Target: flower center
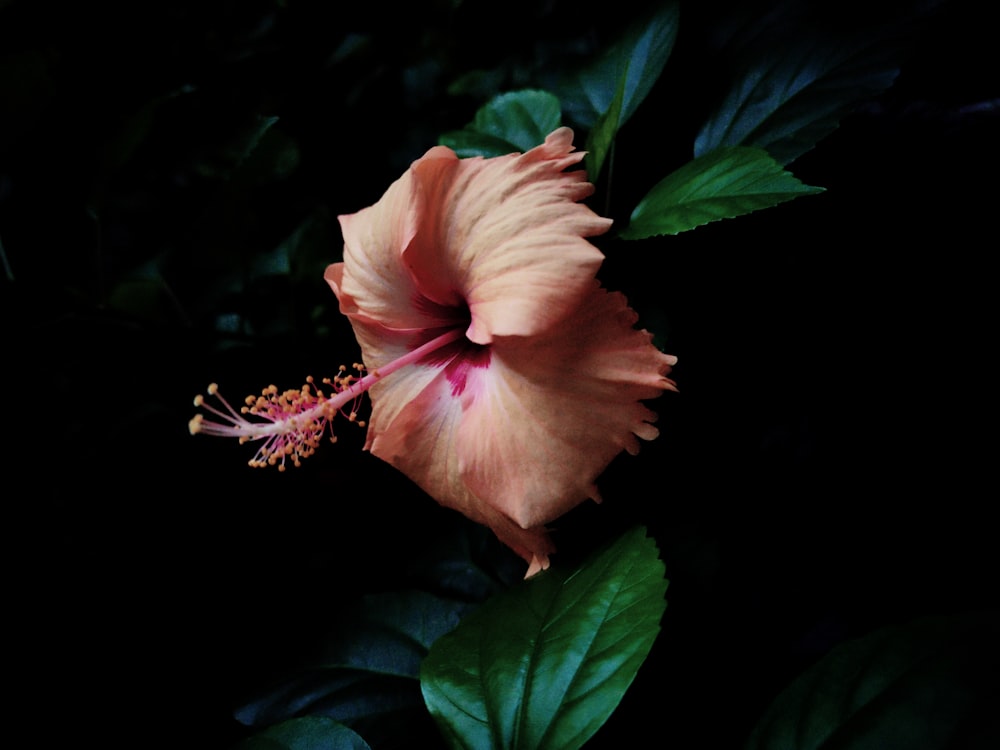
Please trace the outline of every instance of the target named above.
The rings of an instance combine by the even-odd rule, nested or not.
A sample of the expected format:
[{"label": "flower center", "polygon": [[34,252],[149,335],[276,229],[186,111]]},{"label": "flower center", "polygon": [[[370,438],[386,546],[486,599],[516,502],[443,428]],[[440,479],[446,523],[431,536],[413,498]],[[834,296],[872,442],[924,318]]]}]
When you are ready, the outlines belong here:
[{"label": "flower center", "polygon": [[491,358],[491,350],[489,346],[477,344],[464,339],[457,343],[461,348],[444,367],[444,374],[451,386],[451,396],[456,397],[461,396],[466,388],[470,374],[474,371],[488,366]]},{"label": "flower center", "polygon": [[[284,472],[287,460],[297,467],[302,459],[312,455],[328,430],[331,443],[336,441],[331,422],[339,414],[363,427],[365,423],[357,420],[357,408],[364,393],[376,383],[405,366],[435,355],[431,361],[447,361],[439,358],[449,348],[467,346],[485,350],[485,363],[489,361],[489,347],[481,347],[464,340],[464,328],[452,328],[386,365],[365,374],[366,368],[358,363],[352,367],[357,374],[347,374],[347,368],[342,366],[338,377],[322,379],[330,392],[318,387],[311,375],[301,388],[280,391],[273,384],[265,388],[259,396],[248,396],[238,411],[223,397],[214,383],[208,387],[208,394],[218,400],[221,408],[210,405],[200,393],[194,400],[194,405],[218,417],[220,421],[205,419],[203,414],[197,414],[189,422],[189,433],[239,438],[240,443],[264,440],[263,444],[248,464],[253,467],[276,466]],[[464,388],[469,367],[481,367],[482,353],[473,354],[468,363],[456,367],[455,361],[467,359],[452,351],[446,371],[454,367],[454,375],[448,374],[454,396],[460,394]],[[264,421],[250,421],[248,415]]]},{"label": "flower center", "polygon": [[491,348],[487,345],[477,344],[467,339],[464,334],[467,325],[462,325],[456,329],[462,332],[461,337],[456,339],[426,355],[422,360],[429,365],[442,367],[445,376],[451,386],[451,395],[456,398],[463,393],[467,385],[469,376],[473,371],[488,366],[491,358]]}]

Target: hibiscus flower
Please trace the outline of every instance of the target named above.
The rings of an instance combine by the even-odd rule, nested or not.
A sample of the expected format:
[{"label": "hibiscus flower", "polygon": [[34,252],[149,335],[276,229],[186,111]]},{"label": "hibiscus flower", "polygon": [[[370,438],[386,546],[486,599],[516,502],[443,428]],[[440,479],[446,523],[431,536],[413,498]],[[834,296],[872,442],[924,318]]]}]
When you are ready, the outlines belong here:
[{"label": "hibiscus flower", "polygon": [[547,566],[552,547],[545,526],[585,499],[601,499],[594,480],[620,451],[638,452],[638,439],[656,438],[655,414],[640,402],[675,386],[666,376],[676,360],[653,347],[649,333],[632,328],[637,318],[622,295],[603,291],[594,277],[604,257],[586,238],[604,233],[612,223],[578,202],[594,192],[583,171],[564,171],[585,156],[572,148],[573,131],[562,127],[529,152],[488,159],[459,159],[448,147],[431,148],[371,207],[340,219],[345,242],[344,261],[330,266],[325,275],[352,324],[370,373],[447,332],[463,334],[410,366],[405,376],[381,379],[372,387],[367,449],[404,472],[436,500],[493,529],[500,539],[530,562],[529,575]]},{"label": "hibiscus flower", "polygon": [[446,147],[430,148],[373,206],[340,218],[345,243],[343,262],[330,265],[325,275],[357,337],[368,375],[326,381],[334,393],[328,396],[315,387],[280,393],[273,386],[241,410],[267,419],[267,424],[248,421],[225,403],[221,411],[195,401],[225,420],[225,424],[194,418],[191,431],[266,440],[251,464],[262,465],[310,455],[333,416],[367,389],[372,403],[365,448],[405,473],[440,503],[486,525],[529,563],[528,577],[548,566],[553,547],[545,526],[587,498],[600,501],[595,479],[623,449],[635,455],[640,441],[656,438],[655,415],[642,402],[675,387],[667,375],[677,359],[653,347],[650,333],[633,328],[637,318],[623,295],[602,290],[595,275],[604,257],[586,238],[606,233],[611,223],[579,202],[594,191],[581,170],[565,171],[585,156],[573,150],[571,129],[561,127],[530,152],[493,158],[460,159]]}]

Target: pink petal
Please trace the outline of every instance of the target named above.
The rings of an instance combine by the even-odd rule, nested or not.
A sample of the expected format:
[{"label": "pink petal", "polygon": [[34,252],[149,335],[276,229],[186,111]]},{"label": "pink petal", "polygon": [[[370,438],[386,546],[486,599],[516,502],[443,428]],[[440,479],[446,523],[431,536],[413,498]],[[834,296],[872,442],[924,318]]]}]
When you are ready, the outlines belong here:
[{"label": "pink petal", "polygon": [[648,333],[632,328],[636,317],[623,296],[592,287],[591,293],[561,331],[535,339],[519,337],[496,338],[490,348],[488,365],[467,369],[460,389],[448,371],[457,371],[462,355],[449,362],[410,368],[406,378],[385,380],[386,389],[373,396],[375,406],[369,430],[371,451],[404,472],[439,502],[491,527],[498,537],[529,561],[546,567],[552,548],[544,526],[587,498],[600,499],[594,481],[620,451],[638,452],[639,439],[656,438],[655,414],[639,402],[675,387],[666,376],[676,359],[656,350]]},{"label": "pink petal", "polygon": [[417,195],[419,226],[411,242],[395,246],[402,249],[403,261],[421,294],[439,305],[466,308],[472,315],[466,336],[475,343],[487,344],[495,335],[532,335],[563,319],[587,290],[604,256],[584,238],[604,233],[612,223],[578,202],[594,191],[582,171],[563,172],[583,158],[584,152],[573,152],[571,129],[562,128],[549,135],[545,143],[524,154],[488,159],[458,159],[448,148],[434,148],[410,167],[411,188]]},{"label": "pink petal", "polygon": [[376,433],[371,443],[371,451],[403,472],[440,503],[462,513],[472,520],[490,527],[500,540],[529,562],[529,576],[548,566],[548,556],[555,550],[544,527],[525,529],[472,492],[463,479],[455,446],[463,419],[462,398],[452,395],[452,386],[442,369],[426,369],[421,378],[429,372],[435,376],[412,399],[389,405],[394,395],[407,397],[400,392],[385,392],[378,401],[379,408],[388,406],[396,415],[385,428]]},{"label": "pink petal", "polygon": [[651,440],[659,433],[652,424],[657,416],[639,401],[652,398],[675,386],[666,376],[676,359],[656,350],[648,333],[633,328],[636,317],[623,296],[596,289],[560,331],[538,339],[496,338],[492,346],[493,360],[484,386],[464,407],[463,418],[454,443],[464,484],[477,496],[524,528],[539,527],[554,520],[588,497],[599,500],[595,480],[622,450],[637,453],[640,439]]},{"label": "pink petal", "polygon": [[585,153],[573,151],[571,129],[561,128],[547,136],[545,143],[525,153],[489,159],[459,159],[449,148],[433,147],[393,184],[375,205],[339,219],[344,234],[344,268],[332,284],[346,314],[363,316],[392,328],[409,329],[455,324],[456,313],[463,315],[469,339],[485,345],[496,335],[534,335],[563,319],[587,290],[604,256],[584,238],[604,233],[612,223],[578,202],[594,191],[583,171],[562,171],[580,161]]},{"label": "pink petal", "polygon": [[345,314],[362,316],[392,328],[413,329],[465,322],[465,318],[454,319],[455,311],[443,309],[423,296],[400,259],[404,250],[413,240],[423,219],[423,202],[419,187],[414,184],[413,171],[409,170],[391,186],[377,203],[354,214],[338,216],[344,238],[344,264],[333,264],[324,275],[340,300]]}]

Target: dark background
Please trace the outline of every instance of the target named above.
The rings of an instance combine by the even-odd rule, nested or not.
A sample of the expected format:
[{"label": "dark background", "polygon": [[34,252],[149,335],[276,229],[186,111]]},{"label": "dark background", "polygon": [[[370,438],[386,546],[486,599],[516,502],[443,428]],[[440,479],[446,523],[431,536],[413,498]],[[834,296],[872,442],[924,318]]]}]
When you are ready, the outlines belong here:
[{"label": "dark background", "polygon": [[[15,717],[39,737],[99,737],[112,744],[223,747],[245,735],[231,710],[296,663],[363,594],[406,586],[410,567],[465,524],[360,448],[363,435],[340,428],[341,440],[290,475],[248,469],[248,448],[186,434],[192,396],[214,380],[232,397],[329,373],[358,354],[321,271],[341,253],[336,216],[368,205],[442,133],[463,126],[491,91],[521,88],[613,35],[643,4],[617,2],[612,20],[569,3],[412,3],[393,9],[337,9],[306,2],[55,3],[0,1],[0,236],[6,260],[0,295],[5,332],[7,617]],[[826,193],[680,236],[609,247],[604,284],[626,292],[661,346],[681,358],[675,373],[681,390],[657,401],[662,435],[638,456],[616,459],[601,482],[605,504],[580,506],[554,529],[562,558],[572,561],[614,531],[643,522],[658,541],[671,583],[661,637],[625,700],[593,745],[613,747],[632,731],[656,737],[655,746],[739,747],[775,693],[834,644],[887,624],[997,606],[993,379],[998,87],[994,30],[971,3],[951,2],[906,33],[898,80],[790,168]],[[708,54],[719,19],[739,3],[684,5],[679,40],[662,79],[618,141],[610,212],[619,221],[653,183],[687,158],[724,72]],[[864,28],[871,10],[859,2],[842,7],[844,26]],[[472,69],[485,72],[457,94],[455,81]],[[269,116],[280,118],[251,148]]]}]

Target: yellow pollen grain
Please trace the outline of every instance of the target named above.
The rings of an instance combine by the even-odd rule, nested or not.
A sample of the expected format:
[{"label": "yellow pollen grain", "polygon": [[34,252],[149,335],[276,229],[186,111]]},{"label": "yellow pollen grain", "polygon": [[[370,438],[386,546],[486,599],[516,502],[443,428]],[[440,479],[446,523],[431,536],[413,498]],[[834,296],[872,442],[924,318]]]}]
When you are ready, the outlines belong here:
[{"label": "yellow pollen grain", "polygon": [[[270,436],[270,447],[263,447],[247,464],[253,468],[276,466],[284,472],[289,463],[298,468],[303,460],[313,455],[324,438],[328,437],[330,443],[338,443],[338,438],[333,434],[332,423],[336,417],[342,416],[363,428],[368,423],[358,419],[357,411],[346,412],[327,403],[334,396],[347,390],[362,379],[365,369],[362,363],[353,363],[356,374],[351,374],[345,365],[341,365],[336,376],[332,378],[324,377],[321,382],[328,387],[327,393],[317,386],[318,380],[311,375],[305,376],[303,385],[297,389],[280,390],[274,383],[260,390],[260,395],[247,395],[237,411],[223,401],[229,415],[207,406],[208,400],[201,394],[194,398],[194,406],[209,409],[225,422],[215,422],[197,413],[189,422],[190,433],[227,434],[237,438],[240,444],[256,441],[265,434]],[[241,418],[237,414],[251,415],[275,423],[280,432],[269,426],[262,435],[259,425]],[[207,389],[208,395],[222,399],[217,383],[211,383]]]}]

